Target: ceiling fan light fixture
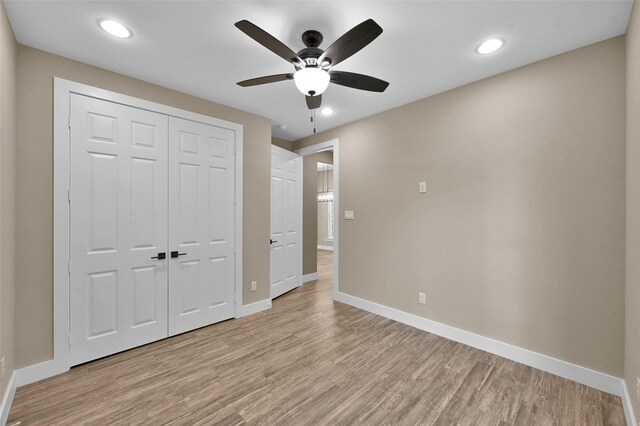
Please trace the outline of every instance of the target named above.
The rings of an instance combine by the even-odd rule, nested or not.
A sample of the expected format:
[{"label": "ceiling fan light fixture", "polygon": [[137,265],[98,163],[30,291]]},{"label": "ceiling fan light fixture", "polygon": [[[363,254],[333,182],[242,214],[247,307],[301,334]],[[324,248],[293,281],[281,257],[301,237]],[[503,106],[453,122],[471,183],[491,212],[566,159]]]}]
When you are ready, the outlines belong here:
[{"label": "ceiling fan light fixture", "polygon": [[296,86],[300,92],[307,96],[314,96],[321,95],[328,87],[330,80],[329,73],[320,68],[310,67],[298,70],[294,75],[294,79]]}]

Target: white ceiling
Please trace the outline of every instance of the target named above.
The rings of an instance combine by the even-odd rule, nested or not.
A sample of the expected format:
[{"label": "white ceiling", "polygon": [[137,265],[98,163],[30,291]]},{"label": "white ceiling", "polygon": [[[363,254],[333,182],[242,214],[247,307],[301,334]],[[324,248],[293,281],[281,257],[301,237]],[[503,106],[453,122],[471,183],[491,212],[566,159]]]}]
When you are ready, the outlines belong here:
[{"label": "white ceiling", "polygon": [[[299,37],[305,29],[317,29],[324,35],[323,49],[349,29],[368,18],[374,18],[384,30],[380,38],[334,69],[367,74],[391,82],[385,94],[372,93],[331,85],[324,94],[323,105],[332,107],[336,112],[332,117],[317,116],[317,128],[321,131],[530,63],[625,33],[632,5],[632,1],[406,1],[297,2],[233,1],[30,1],[4,0],[18,42],[60,55],[244,110],[272,119],[274,136],[293,140],[312,134],[312,128],[304,98],[290,81],[243,89],[234,83],[248,78],[293,71],[293,67],[234,27],[236,21],[247,19],[266,30],[296,51],[304,47]],[[117,19],[133,31],[134,38],[122,40],[113,38],[99,29],[97,20],[104,17]],[[498,36],[506,40],[505,46],[494,54],[479,56],[474,50],[482,40]]]}]

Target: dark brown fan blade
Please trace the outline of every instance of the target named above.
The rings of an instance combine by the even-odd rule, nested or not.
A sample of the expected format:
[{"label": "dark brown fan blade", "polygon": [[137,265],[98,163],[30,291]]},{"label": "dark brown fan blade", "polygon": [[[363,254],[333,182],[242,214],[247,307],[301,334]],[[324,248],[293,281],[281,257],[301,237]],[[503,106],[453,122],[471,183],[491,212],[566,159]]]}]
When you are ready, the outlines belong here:
[{"label": "dark brown fan blade", "polygon": [[288,47],[271,35],[256,25],[246,20],[243,20],[235,23],[235,26],[257,42],[284,59],[291,63],[302,62],[301,58],[293,51]]},{"label": "dark brown fan blade", "polygon": [[389,85],[389,83],[385,81],[369,76],[356,73],[340,71],[332,71],[330,74],[330,81],[333,83],[344,86],[357,89],[375,92],[384,92]]},{"label": "dark brown fan blade", "polygon": [[305,96],[307,105],[310,110],[320,108],[322,101],[322,95],[318,95],[314,96]]},{"label": "dark brown fan blade", "polygon": [[318,63],[322,63],[325,58],[330,59],[332,67],[333,66],[345,60],[366,46],[379,36],[383,31],[381,27],[372,19],[368,19],[350,30],[328,47],[318,60]]},{"label": "dark brown fan blade", "polygon": [[288,73],[286,74],[280,74],[260,77],[242,81],[237,83],[238,85],[243,87],[247,87],[265,84],[277,82],[287,80],[293,79],[293,74]]}]

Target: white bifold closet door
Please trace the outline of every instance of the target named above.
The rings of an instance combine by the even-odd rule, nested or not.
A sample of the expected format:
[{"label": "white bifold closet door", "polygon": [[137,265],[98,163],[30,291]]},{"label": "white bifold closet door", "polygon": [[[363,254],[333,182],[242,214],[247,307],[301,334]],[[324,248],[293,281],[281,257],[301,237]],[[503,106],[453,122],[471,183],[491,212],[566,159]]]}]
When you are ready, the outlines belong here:
[{"label": "white bifold closet door", "polygon": [[71,140],[70,159],[70,362],[75,365],[233,317],[235,313],[234,297],[235,267],[234,246],[235,134],[232,130],[176,118],[81,95],[72,95],[70,117]]},{"label": "white bifold closet door", "polygon": [[173,256],[171,260],[169,282],[169,334],[173,335],[235,316],[234,295],[234,202],[235,133],[230,130],[172,117],[169,122],[170,142],[169,195],[169,244]]},{"label": "white bifold closet door", "polygon": [[168,116],[78,95],[71,95],[70,222],[70,300],[71,366],[156,340],[167,336],[168,260],[152,259],[167,251],[168,203],[167,181],[168,163]]}]

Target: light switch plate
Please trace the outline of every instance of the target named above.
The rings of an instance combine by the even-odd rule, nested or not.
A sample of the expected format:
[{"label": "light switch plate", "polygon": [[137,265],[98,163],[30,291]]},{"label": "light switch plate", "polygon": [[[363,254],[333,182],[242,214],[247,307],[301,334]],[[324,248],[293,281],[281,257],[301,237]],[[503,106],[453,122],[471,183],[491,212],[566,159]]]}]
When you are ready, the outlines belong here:
[{"label": "light switch plate", "polygon": [[354,211],[345,211],[344,214],[344,219],[347,220],[354,220]]},{"label": "light switch plate", "polygon": [[427,182],[419,182],[419,192],[421,193],[425,193],[427,192],[426,183]]},{"label": "light switch plate", "polygon": [[257,281],[252,281],[251,284],[251,291],[256,291],[257,289]]}]

